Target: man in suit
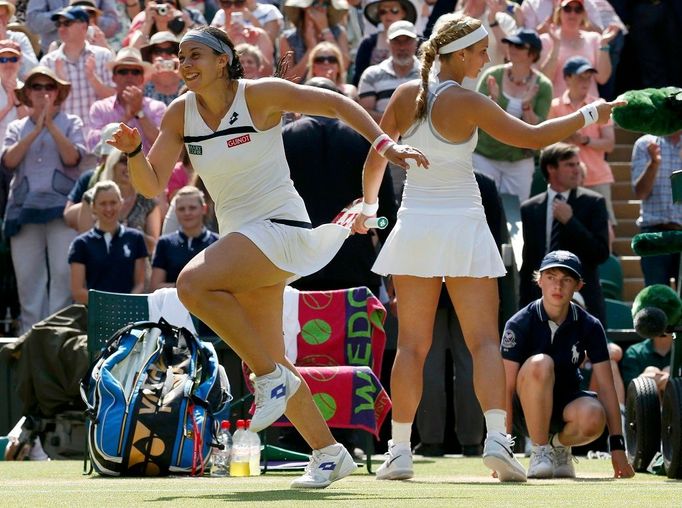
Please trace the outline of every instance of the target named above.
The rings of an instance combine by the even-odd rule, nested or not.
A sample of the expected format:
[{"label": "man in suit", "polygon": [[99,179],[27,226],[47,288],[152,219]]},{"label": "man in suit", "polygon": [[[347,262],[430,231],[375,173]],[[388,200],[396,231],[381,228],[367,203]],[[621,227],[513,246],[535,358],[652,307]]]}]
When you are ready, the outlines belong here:
[{"label": "man in suit", "polygon": [[521,210],[524,243],[523,250],[523,261],[520,273],[520,308],[541,296],[538,286],[533,282],[533,273],[538,269],[545,254],[557,249],[568,250],[576,254],[582,263],[584,286],[581,291],[588,311],[605,326],[605,305],[599,281],[598,266],[609,257],[608,216],[604,198],[599,194],[579,186],[581,171],[578,147],[564,143],[557,143],[544,149],[540,157],[540,168],[548,184],[548,190],[522,203]]}]

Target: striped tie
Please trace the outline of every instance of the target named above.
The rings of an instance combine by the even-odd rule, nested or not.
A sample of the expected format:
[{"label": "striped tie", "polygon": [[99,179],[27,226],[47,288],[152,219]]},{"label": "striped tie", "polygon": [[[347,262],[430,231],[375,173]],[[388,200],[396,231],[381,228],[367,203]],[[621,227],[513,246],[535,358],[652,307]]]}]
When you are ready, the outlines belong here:
[{"label": "striped tie", "polygon": [[[561,224],[555,217],[552,223],[549,248],[548,252],[551,252],[560,249],[560,232]],[[557,193],[554,198],[555,201],[564,201],[564,196]]]}]

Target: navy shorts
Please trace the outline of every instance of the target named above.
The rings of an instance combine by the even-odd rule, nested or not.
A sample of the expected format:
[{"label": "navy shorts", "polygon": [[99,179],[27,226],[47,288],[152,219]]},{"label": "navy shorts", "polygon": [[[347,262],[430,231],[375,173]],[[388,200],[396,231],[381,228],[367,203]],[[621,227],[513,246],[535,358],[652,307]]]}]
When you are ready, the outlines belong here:
[{"label": "navy shorts", "polygon": [[[585,397],[598,398],[595,392],[583,390],[578,390],[570,392],[555,390],[553,397],[554,401],[549,430],[550,434],[558,433],[562,430],[565,424],[563,417],[563,409],[570,403],[578,398]],[[515,392],[513,402],[513,434],[518,435],[529,436],[523,411],[520,399]]]}]

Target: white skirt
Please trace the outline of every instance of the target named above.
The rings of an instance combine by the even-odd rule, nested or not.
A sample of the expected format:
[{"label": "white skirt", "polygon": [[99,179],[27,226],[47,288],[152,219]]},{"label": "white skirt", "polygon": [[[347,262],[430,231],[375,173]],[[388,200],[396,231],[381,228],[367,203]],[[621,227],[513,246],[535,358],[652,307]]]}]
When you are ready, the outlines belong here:
[{"label": "white skirt", "polygon": [[385,243],[372,269],[376,273],[383,275],[409,275],[421,277],[500,277],[505,275],[506,271],[494,239],[484,218],[477,218],[464,215],[436,215],[401,213],[395,226]]},{"label": "white skirt", "polygon": [[339,250],[351,230],[337,224],[325,224],[313,229],[309,229],[276,223],[266,220],[259,220],[242,225],[236,231],[250,238],[274,265],[283,270],[301,277],[317,272],[330,262]]}]

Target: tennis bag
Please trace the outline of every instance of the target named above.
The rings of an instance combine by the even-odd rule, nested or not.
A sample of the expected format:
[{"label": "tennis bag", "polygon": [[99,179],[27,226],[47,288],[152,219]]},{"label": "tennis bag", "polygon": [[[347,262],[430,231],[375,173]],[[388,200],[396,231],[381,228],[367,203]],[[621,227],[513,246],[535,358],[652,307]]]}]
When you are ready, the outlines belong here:
[{"label": "tennis bag", "polygon": [[81,382],[81,395],[87,406],[89,456],[96,471],[106,476],[157,476],[186,473],[201,474],[209,459],[212,446],[217,446],[216,435],[220,421],[229,417],[230,386],[224,368],[220,365],[213,345],[200,340],[187,329],[174,327],[162,319],[158,322],[137,322],[124,327],[112,336]]}]

